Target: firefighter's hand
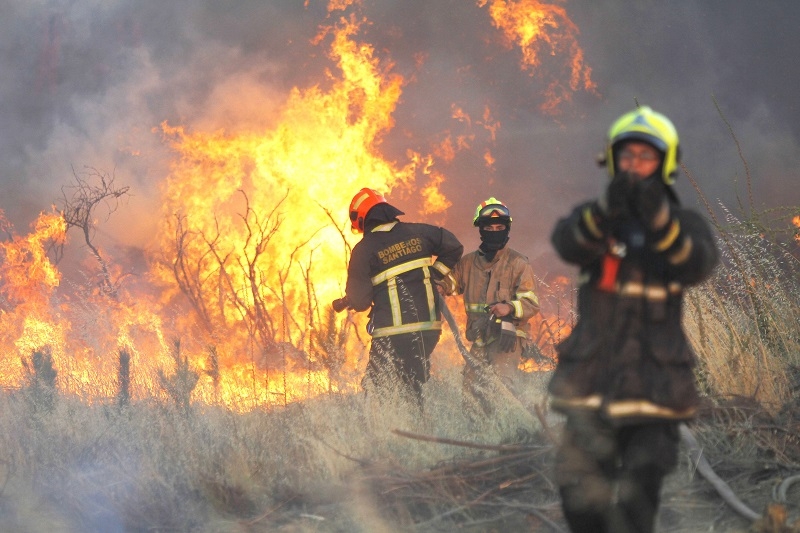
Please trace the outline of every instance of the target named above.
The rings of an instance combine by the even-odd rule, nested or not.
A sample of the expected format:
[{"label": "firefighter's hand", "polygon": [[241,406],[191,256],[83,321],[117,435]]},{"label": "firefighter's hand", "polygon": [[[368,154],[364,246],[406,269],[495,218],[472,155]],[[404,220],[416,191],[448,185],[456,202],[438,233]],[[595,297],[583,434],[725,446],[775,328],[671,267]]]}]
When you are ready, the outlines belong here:
[{"label": "firefighter's hand", "polygon": [[345,297],[340,298],[333,301],[332,304],[334,311],[338,313],[343,311],[350,307],[349,299],[345,295]]},{"label": "firefighter's hand", "polygon": [[435,280],[436,287],[439,294],[445,296],[449,296],[457,294],[458,285],[451,272],[446,275],[444,275]]},{"label": "firefighter's hand", "polygon": [[670,219],[670,211],[669,202],[667,196],[667,187],[659,176],[655,175],[640,181],[634,186],[633,195],[633,202],[638,216],[647,226],[652,231],[657,231],[663,228]]},{"label": "firefighter's hand", "polygon": [[601,218],[611,221],[629,216],[629,203],[633,188],[633,178],[627,173],[620,172],[616,174],[607,187],[602,196],[598,199],[597,204]]},{"label": "firefighter's hand", "polygon": [[496,302],[498,303],[488,305],[488,312],[493,315],[497,317],[505,317],[513,314],[515,308],[510,304],[506,302]]},{"label": "firefighter's hand", "polygon": [[474,320],[466,331],[466,337],[469,342],[475,342],[479,338],[485,338],[487,328],[489,325],[489,315],[481,315]]},{"label": "firefighter's hand", "polygon": [[501,326],[499,339],[498,340],[498,347],[501,352],[505,353],[514,351],[517,339],[516,328],[512,322],[506,320],[502,320],[500,326]]}]

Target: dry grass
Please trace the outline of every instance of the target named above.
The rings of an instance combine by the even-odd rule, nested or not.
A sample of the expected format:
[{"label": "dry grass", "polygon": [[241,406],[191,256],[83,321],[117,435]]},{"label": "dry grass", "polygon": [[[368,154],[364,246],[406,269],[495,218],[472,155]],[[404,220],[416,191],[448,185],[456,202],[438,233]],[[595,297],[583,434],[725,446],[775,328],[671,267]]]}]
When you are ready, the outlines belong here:
[{"label": "dry grass", "polygon": [[[685,328],[701,362],[700,377],[709,397],[748,397],[770,409],[779,410],[792,395],[791,380],[800,360],[800,262],[786,251],[763,239],[763,233],[748,233],[737,236],[729,233],[723,244],[723,262],[711,280],[688,293],[685,317]],[[748,226],[740,224],[737,229],[746,230]]]},{"label": "dry grass", "polygon": [[[459,355],[440,352],[454,348],[443,341],[435,360],[435,376],[425,387],[425,409],[421,412],[390,392],[383,398],[353,394],[330,395],[290,405],[242,413],[198,403],[183,406],[169,398],[133,401],[128,406],[89,404],[74,397],[47,394],[48,381],[19,391],[0,393],[0,530],[16,533],[240,532],[463,531],[566,531],[550,476],[552,444],[560,419],[545,410],[547,373],[527,374],[515,390],[528,415],[540,411],[541,417],[522,416],[497,398],[494,415],[475,418],[462,397]],[[776,486],[800,471],[800,375],[800,278],[796,258],[764,237],[756,226],[732,220],[722,232],[725,260],[713,279],[688,293],[684,325],[699,357],[698,377],[708,403],[693,429],[714,469],[750,507],[760,512],[776,499]],[[760,531],[730,510],[685,460],[666,483],[658,531],[681,533],[697,531]],[[786,522],[798,527],[800,485],[788,489]],[[409,438],[408,433],[432,438]]]},{"label": "dry grass", "polygon": [[[431,381],[426,389],[426,405],[423,415],[394,396],[378,401],[363,395],[333,396],[280,408],[241,414],[215,407],[194,405],[188,411],[160,403],[137,402],[125,407],[86,404],[67,397],[59,397],[52,410],[33,410],[24,390],[0,395],[0,514],[4,531],[25,532],[232,531],[365,531],[394,530],[395,524],[383,524],[363,476],[377,468],[417,471],[464,453],[461,448],[405,438],[392,433],[394,429],[487,443],[514,440],[520,423],[502,415],[477,421],[470,419],[462,408],[459,374],[453,369]],[[526,401],[541,402],[543,381],[529,388]]]}]

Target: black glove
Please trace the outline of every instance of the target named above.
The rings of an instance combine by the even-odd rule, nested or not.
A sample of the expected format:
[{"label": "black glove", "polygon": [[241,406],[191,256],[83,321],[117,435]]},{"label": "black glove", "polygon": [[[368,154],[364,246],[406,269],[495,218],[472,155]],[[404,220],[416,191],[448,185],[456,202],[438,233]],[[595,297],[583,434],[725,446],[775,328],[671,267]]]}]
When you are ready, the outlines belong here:
[{"label": "black glove", "polygon": [[634,186],[633,185],[634,181],[630,174],[625,172],[621,172],[616,174],[607,187],[603,196],[598,203],[602,216],[609,220],[615,220],[630,215],[629,205]]},{"label": "black glove", "polygon": [[650,230],[658,230],[664,227],[669,220],[669,202],[667,196],[667,187],[661,179],[660,176],[654,175],[635,184],[633,194],[633,204],[636,212],[641,221],[645,223]]},{"label": "black glove", "polygon": [[340,298],[333,301],[332,304],[334,311],[338,313],[343,311],[350,307],[349,299],[345,295],[345,297]]},{"label": "black glove", "polygon": [[485,339],[486,337],[487,328],[489,325],[489,315],[481,315],[473,321],[471,325],[465,334],[466,337],[469,342],[475,342],[479,337]]},{"label": "black glove", "polygon": [[[618,173],[609,183],[601,196],[590,205],[590,212],[598,231],[605,235],[611,232],[617,221],[630,216],[630,200],[633,188],[633,178],[627,173]],[[594,238],[599,238],[595,230],[588,228]]]},{"label": "black glove", "polygon": [[511,352],[515,350],[517,337],[515,324],[507,320],[494,319],[500,321],[500,333],[498,341],[499,350],[504,353]]}]

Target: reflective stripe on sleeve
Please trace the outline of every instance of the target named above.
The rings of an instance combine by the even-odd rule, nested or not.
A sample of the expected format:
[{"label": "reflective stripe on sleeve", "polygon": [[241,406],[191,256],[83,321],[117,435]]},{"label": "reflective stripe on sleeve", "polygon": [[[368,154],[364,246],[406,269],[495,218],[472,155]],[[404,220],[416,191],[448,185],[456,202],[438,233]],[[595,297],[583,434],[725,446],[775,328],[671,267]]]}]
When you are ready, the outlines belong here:
[{"label": "reflective stripe on sleeve", "polygon": [[674,218],[665,236],[658,242],[653,245],[653,249],[658,252],[664,252],[672,246],[680,235],[680,222]]}]

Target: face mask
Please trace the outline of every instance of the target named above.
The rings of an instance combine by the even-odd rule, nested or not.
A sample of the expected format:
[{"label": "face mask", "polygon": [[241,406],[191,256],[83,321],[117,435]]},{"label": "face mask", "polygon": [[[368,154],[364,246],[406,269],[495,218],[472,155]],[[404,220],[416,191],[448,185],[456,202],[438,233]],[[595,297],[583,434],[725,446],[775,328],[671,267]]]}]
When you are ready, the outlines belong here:
[{"label": "face mask", "polygon": [[480,248],[486,255],[489,260],[492,260],[496,252],[504,247],[509,239],[510,228],[507,227],[505,230],[499,231],[488,231],[481,228],[479,230],[482,243]]}]

